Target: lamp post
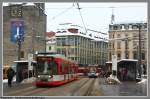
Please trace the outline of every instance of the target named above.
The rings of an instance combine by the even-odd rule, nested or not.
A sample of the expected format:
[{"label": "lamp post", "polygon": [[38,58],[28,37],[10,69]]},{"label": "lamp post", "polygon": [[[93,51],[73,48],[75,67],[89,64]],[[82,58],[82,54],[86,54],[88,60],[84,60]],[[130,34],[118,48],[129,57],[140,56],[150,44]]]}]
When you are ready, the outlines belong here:
[{"label": "lamp post", "polygon": [[139,42],[138,51],[139,53],[138,56],[139,54],[138,59],[138,66],[139,78],[141,78],[141,24],[138,24],[137,26],[139,30],[139,40],[138,44]]},{"label": "lamp post", "polygon": [[18,60],[22,59],[21,58],[21,42],[20,35],[17,36],[18,48]]}]

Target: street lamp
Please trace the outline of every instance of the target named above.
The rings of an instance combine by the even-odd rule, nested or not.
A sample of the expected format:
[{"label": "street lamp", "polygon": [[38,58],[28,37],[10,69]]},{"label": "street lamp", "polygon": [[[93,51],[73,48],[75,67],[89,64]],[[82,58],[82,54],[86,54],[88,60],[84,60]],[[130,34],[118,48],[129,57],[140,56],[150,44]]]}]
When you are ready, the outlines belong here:
[{"label": "street lamp", "polygon": [[137,26],[139,30],[139,40],[138,44],[139,42],[138,51],[139,53],[138,56],[139,54],[138,59],[138,66],[139,78],[141,78],[141,24],[137,24]]}]

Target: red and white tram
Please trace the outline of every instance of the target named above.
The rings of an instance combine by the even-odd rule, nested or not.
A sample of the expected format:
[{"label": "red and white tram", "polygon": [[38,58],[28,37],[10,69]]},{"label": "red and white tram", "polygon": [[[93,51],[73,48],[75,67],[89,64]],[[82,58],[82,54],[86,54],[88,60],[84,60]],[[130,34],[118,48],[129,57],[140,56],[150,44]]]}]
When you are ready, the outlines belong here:
[{"label": "red and white tram", "polygon": [[70,82],[74,80],[78,80],[77,79],[78,66],[74,63],[67,59],[63,56],[59,54],[42,53],[38,53],[36,57],[37,63],[36,74],[37,78],[35,83],[34,81],[35,86],[56,86],[64,84]]}]

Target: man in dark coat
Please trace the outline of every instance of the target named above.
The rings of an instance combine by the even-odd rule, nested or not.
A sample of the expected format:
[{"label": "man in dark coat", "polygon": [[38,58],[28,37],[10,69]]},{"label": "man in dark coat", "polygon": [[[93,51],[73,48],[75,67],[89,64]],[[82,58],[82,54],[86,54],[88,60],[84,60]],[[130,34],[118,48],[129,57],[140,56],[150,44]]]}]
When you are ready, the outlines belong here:
[{"label": "man in dark coat", "polygon": [[14,75],[15,75],[15,71],[10,67],[7,72],[8,82],[8,86],[11,87],[12,83],[11,85]]}]

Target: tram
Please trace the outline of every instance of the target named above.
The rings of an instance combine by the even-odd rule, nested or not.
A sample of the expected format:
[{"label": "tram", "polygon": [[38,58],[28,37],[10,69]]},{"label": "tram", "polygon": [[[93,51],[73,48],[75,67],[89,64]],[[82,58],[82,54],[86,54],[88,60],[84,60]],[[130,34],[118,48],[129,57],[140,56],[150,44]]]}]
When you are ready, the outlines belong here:
[{"label": "tram", "polygon": [[77,80],[78,76],[77,77],[78,66],[79,65],[77,65],[63,56],[59,54],[45,53],[38,53],[36,57],[37,64],[36,71],[36,80],[33,84],[36,86],[58,86],[72,81]]},{"label": "tram", "polygon": [[99,77],[100,73],[99,69],[97,65],[91,65],[89,66],[88,67],[88,71],[89,69],[88,76],[90,78],[95,78]]},{"label": "tram", "polygon": [[85,78],[88,74],[88,70],[89,71],[87,67],[83,66],[85,67],[78,67],[78,76],[85,76]]}]

